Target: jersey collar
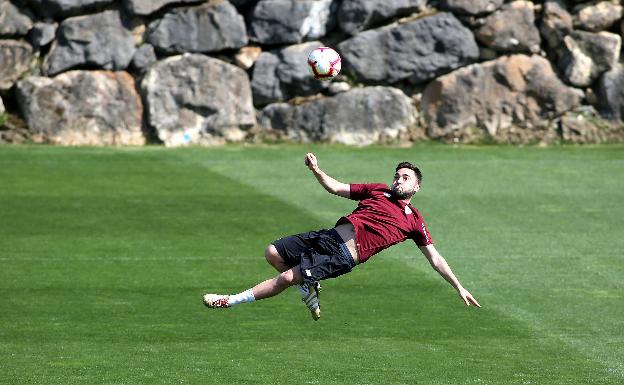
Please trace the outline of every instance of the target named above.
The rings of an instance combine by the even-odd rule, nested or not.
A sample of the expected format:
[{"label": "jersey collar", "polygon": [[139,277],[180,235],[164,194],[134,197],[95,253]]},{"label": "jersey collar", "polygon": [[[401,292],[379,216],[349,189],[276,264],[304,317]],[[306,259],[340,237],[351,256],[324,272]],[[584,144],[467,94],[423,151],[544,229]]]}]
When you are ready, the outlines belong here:
[{"label": "jersey collar", "polygon": [[414,213],[414,211],[410,204],[405,204],[401,201],[397,199],[391,199],[393,198],[391,193],[385,192],[383,193],[385,197],[398,203],[399,205],[403,210],[406,215],[409,215]]}]

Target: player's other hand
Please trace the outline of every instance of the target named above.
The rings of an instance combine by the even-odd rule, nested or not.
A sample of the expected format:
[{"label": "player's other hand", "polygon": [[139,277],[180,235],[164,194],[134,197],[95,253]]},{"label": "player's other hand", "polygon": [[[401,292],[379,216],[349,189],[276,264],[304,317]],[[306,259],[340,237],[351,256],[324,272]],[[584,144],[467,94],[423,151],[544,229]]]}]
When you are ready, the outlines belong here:
[{"label": "player's other hand", "polygon": [[474,305],[480,308],[481,306],[477,301],[472,295],[470,292],[463,288],[460,288],[458,291],[459,296],[461,297],[464,302],[466,306]]},{"label": "player's other hand", "polygon": [[317,160],[314,154],[312,153],[307,153],[305,156],[304,161],[305,165],[311,170],[313,170],[317,168],[318,167]]}]

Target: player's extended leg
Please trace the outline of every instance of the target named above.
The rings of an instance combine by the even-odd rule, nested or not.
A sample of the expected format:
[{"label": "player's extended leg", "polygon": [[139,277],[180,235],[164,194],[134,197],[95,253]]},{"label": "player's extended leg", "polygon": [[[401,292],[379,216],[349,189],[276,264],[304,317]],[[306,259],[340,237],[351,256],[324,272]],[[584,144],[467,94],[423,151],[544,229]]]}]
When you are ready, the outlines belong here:
[{"label": "player's extended leg", "polygon": [[207,294],[203,296],[203,301],[205,305],[211,308],[219,308],[230,307],[241,303],[264,299],[277,295],[290,286],[302,283],[302,278],[300,270],[298,266],[285,271],[270,279],[264,281],[241,293],[234,295]]},{"label": "player's extended leg", "polygon": [[299,291],[303,301],[309,309],[314,320],[320,319],[320,307],[318,297],[319,284],[313,287],[303,283],[299,266],[291,268],[287,265],[273,244],[270,244],[265,251],[265,258],[280,274],[273,278],[262,282],[250,289],[238,294],[230,296],[229,295],[207,294],[203,296],[203,301],[205,305],[211,308],[225,308],[233,306],[240,303],[249,302],[275,296],[290,286],[299,284]]}]

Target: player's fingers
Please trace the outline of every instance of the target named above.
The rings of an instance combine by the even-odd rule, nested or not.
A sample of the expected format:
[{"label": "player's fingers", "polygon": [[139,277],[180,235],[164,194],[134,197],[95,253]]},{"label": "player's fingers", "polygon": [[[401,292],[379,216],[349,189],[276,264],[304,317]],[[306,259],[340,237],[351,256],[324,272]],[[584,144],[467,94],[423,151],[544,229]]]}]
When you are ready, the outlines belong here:
[{"label": "player's fingers", "polygon": [[472,303],[476,306],[480,308],[481,308],[481,305],[477,302],[476,298],[475,300],[472,296],[469,298]]}]

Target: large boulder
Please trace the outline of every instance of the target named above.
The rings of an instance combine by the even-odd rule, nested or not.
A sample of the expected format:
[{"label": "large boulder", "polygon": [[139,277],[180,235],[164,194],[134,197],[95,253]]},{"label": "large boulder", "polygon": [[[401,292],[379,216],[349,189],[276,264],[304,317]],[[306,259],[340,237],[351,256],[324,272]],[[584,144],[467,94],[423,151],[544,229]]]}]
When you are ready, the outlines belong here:
[{"label": "large boulder", "polygon": [[72,16],[88,13],[115,3],[115,0],[27,0],[31,7],[33,9],[40,15],[45,18],[52,18],[61,19]]},{"label": "large boulder", "polygon": [[602,75],[597,85],[597,93],[599,96],[599,103],[600,113],[608,119],[624,121],[624,66],[619,64]]},{"label": "large boulder", "polygon": [[364,30],[396,17],[408,15],[421,10],[425,7],[426,0],[343,0],[338,10],[338,24],[341,30],[350,35],[354,35]]},{"label": "large boulder", "polygon": [[270,45],[299,43],[305,40],[312,40],[321,38],[335,27],[335,11],[337,4],[337,0],[260,0],[253,9],[250,18],[250,36],[253,41],[263,44]]},{"label": "large boulder", "polygon": [[[484,24],[475,32],[475,36],[480,43],[490,48],[500,52],[525,52],[538,53],[540,50],[540,34],[535,24],[534,9],[534,3],[526,1],[514,1],[504,5],[499,9],[484,19]],[[515,20],[510,24],[508,20]]]},{"label": "large boulder", "polygon": [[[428,128],[428,135],[434,138],[451,138],[460,136],[467,130],[478,130],[485,136],[495,137],[514,127],[530,128],[541,125],[544,120],[550,120],[576,107],[580,102],[582,92],[567,86],[562,83],[554,72],[549,61],[539,56],[514,55],[487,62],[471,65],[435,79],[426,87],[422,97],[422,112]],[[524,133],[531,133],[527,128]]]},{"label": "large boulder", "polygon": [[148,15],[157,11],[166,6],[171,4],[192,3],[196,3],[201,2],[206,0],[123,0],[124,5],[129,12],[135,15],[144,16]]},{"label": "large boulder", "polygon": [[141,91],[146,102],[148,122],[155,129],[158,136],[167,146],[178,146],[188,144],[220,144],[226,141],[240,141],[245,138],[247,130],[255,126],[255,112],[252,102],[251,88],[246,72],[240,68],[217,59],[199,54],[185,54],[168,58],[152,65],[146,73],[141,84]]},{"label": "large boulder", "polygon": [[32,67],[37,56],[33,51],[32,46],[26,42],[14,40],[0,40],[0,91],[7,90],[12,87],[17,80]]},{"label": "large boulder", "polygon": [[147,34],[147,41],[153,45],[157,50],[169,54],[173,54],[189,52],[214,52],[226,49],[237,49],[246,45],[248,41],[244,19],[232,4],[224,0],[212,0],[205,4],[194,7],[175,8],[168,12],[161,18],[150,23]]},{"label": "large boulder", "polygon": [[621,47],[621,38],[619,35],[607,32],[600,32],[596,33],[581,31],[574,31],[564,38],[564,53],[559,63],[559,67],[565,80],[571,84],[580,87],[585,87],[591,85],[603,73],[614,67],[618,63]]},{"label": "large boulder", "polygon": [[0,36],[23,36],[27,35],[33,24],[31,15],[26,11],[21,10],[8,0],[0,0]]},{"label": "large boulder", "polygon": [[17,98],[19,106],[26,121],[34,141],[64,145],[142,145],[146,142],[142,130],[142,104],[140,96],[136,91],[134,79],[128,73],[104,71],[71,71],[53,78],[32,76],[18,82],[17,87]]},{"label": "large boulder", "polygon": [[353,89],[336,96],[309,101],[299,105],[293,105],[286,103],[278,103],[269,105],[262,110],[260,124],[265,128],[284,132],[289,139],[301,142],[320,141],[353,145],[366,145],[380,142],[400,140],[408,135],[411,128],[415,127],[416,117],[416,111],[411,103],[411,99],[398,89],[380,86]]},{"label": "large boulder", "polygon": [[574,7],[573,12],[574,17],[573,20],[575,28],[594,32],[607,30],[619,20],[622,18],[624,8],[621,4],[610,1],[600,1],[600,2],[580,4]]},{"label": "large boulder", "polygon": [[44,72],[48,75],[54,75],[66,70],[76,67],[85,67],[112,70],[123,70],[127,68],[134,55],[136,49],[134,39],[130,30],[125,27],[118,11],[105,11],[100,13],[84,16],[79,16],[66,19],[59,25],[57,42],[53,46],[44,64]]},{"label": "large boulder", "polygon": [[493,12],[501,6],[504,2],[504,0],[440,0],[439,5],[440,9],[456,13],[459,15],[468,15],[475,16]]},{"label": "large boulder", "polygon": [[307,62],[307,58],[312,50],[324,44],[318,41],[311,42],[288,46],[274,51],[265,51],[259,57],[254,66],[251,85],[253,94],[253,98],[255,106],[262,106],[279,101],[285,101],[297,96],[306,96],[314,94],[327,87],[330,83],[317,80],[311,76]]},{"label": "large boulder", "polygon": [[343,66],[354,74],[358,80],[368,83],[393,83],[403,80],[408,80],[414,83],[422,83],[475,61],[479,55],[479,50],[471,31],[465,27],[450,13],[441,13],[395,26],[365,31],[339,44],[338,47],[344,61]]}]

